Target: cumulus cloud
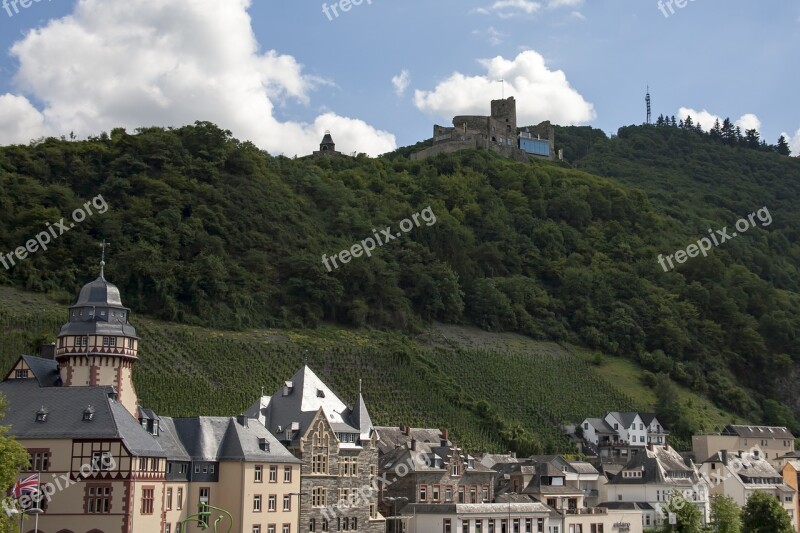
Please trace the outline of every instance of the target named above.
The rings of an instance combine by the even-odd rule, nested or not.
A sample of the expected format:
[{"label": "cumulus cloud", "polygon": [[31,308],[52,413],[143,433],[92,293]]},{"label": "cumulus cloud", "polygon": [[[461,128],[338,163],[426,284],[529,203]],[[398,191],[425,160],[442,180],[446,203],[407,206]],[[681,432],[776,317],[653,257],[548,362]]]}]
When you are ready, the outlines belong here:
[{"label": "cumulus cloud", "polygon": [[462,114],[488,115],[489,100],[500,97],[499,80],[505,80],[505,97],[514,96],[517,101],[518,124],[523,125],[535,124],[545,120],[564,125],[585,123],[597,117],[593,105],[585,100],[569,83],[563,71],[552,71],[548,69],[542,56],[534,51],[524,51],[511,61],[499,56],[489,60],[480,60],[480,64],[486,69],[486,74],[470,76],[457,72],[437,85],[433,91],[416,90],[415,103],[418,109],[446,119]]},{"label": "cumulus cloud", "polygon": [[410,83],[410,75],[409,70],[403,69],[399,75],[395,76],[391,80],[395,90],[396,95],[401,97],[403,96]]},{"label": "cumulus cloud", "polygon": [[[699,123],[704,130],[708,131],[712,129],[716,121],[719,121],[720,125],[723,123],[725,117],[713,114],[706,110],[699,111],[691,108],[681,107],[678,112],[679,119],[684,120],[690,115],[695,124]],[[761,130],[761,120],[755,115],[749,113],[741,116],[738,120],[733,121],[735,125],[740,127],[743,132],[750,129]]]},{"label": "cumulus cloud", "polygon": [[791,150],[791,155],[796,156],[800,156],[800,129],[798,129],[794,136],[786,132],[782,132],[782,135],[786,138],[788,143]]},{"label": "cumulus cloud", "polygon": [[[30,32],[10,49],[20,64],[15,79],[19,94],[0,95],[0,143],[24,142],[41,135],[61,135],[73,131],[79,135],[94,135],[115,127],[178,126],[208,119],[271,152],[291,155],[309,153],[317,147],[325,129],[331,129],[342,151],[360,151],[374,155],[395,149],[395,136],[385,131],[380,131],[361,120],[326,112],[311,123],[282,122],[273,115],[274,107],[289,99],[308,104],[312,90],[324,81],[303,73],[303,68],[294,57],[273,51],[260,52],[247,11],[251,0],[184,0],[180,2],[154,2],[147,0],[79,0],[73,13]],[[43,102],[39,110],[30,101]]]}]

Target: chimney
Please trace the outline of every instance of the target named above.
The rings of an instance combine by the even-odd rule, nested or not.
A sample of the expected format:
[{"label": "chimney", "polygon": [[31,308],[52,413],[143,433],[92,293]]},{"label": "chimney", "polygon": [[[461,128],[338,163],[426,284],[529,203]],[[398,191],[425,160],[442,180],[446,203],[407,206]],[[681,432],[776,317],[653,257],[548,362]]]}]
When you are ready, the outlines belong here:
[{"label": "chimney", "polygon": [[248,417],[243,414],[237,416],[237,422],[242,426],[245,428],[248,428]]},{"label": "chimney", "polygon": [[647,445],[648,450],[652,452],[654,448],[653,447],[653,443],[651,442],[650,441]]},{"label": "chimney", "polygon": [[447,428],[443,428],[441,431],[442,435],[442,439],[447,441],[448,439],[449,441],[449,431]]},{"label": "chimney", "polygon": [[42,343],[40,350],[40,357],[45,359],[54,360],[56,353],[56,343]]},{"label": "chimney", "polygon": [[727,466],[728,464],[728,451],[726,450],[722,450],[721,452],[721,456],[723,465]]},{"label": "chimney", "polygon": [[412,451],[416,451],[417,449],[417,443],[416,439],[412,438],[411,441],[410,446]]}]

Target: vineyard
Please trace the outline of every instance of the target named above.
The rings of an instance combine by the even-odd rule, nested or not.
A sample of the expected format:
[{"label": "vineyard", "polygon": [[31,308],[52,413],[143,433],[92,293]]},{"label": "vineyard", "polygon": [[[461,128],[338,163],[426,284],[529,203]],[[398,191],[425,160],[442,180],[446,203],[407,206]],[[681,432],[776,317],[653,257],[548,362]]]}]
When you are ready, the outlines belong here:
[{"label": "vineyard", "polygon": [[[482,347],[426,343],[397,334],[327,328],[293,331],[263,330],[238,333],[167,324],[134,315],[133,322],[142,341],[134,378],[141,403],[167,416],[236,415],[255,402],[262,390],[270,395],[306,361],[348,403],[353,403],[358,393],[359,380],[374,422],[379,425],[398,425],[448,427],[457,440],[470,450],[502,451],[512,446],[543,452],[571,452],[568,442],[558,429],[559,424],[598,415],[605,410],[637,408],[633,401],[591,370],[586,362],[555,344],[530,342],[517,346],[489,349]],[[65,308],[42,297],[2,288],[3,305],[0,309],[0,355],[5,370],[23,353],[34,353],[43,340],[53,340],[66,317]]]}]

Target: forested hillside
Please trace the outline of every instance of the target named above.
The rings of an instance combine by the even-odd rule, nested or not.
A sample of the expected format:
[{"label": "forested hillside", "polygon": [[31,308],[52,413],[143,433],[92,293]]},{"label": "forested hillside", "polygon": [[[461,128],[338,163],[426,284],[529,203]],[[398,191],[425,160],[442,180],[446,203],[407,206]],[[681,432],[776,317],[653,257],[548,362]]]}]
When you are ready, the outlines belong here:
[{"label": "forested hillside", "polygon": [[[515,331],[540,340],[571,342],[636,361],[653,373],[644,379],[657,384],[659,372],[708,395],[718,404],[749,419],[798,426],[790,411],[772,399],[788,400],[776,380],[800,361],[799,334],[797,203],[800,160],[771,153],[727,146],[692,131],[673,128],[625,128],[612,140],[588,131],[591,144],[582,148],[576,134],[574,169],[553,162],[516,163],[483,151],[468,151],[414,163],[402,157],[298,159],[270,156],[207,123],[173,130],[147,129],[131,135],[119,129],[86,142],[55,140],[0,149],[0,250],[11,251],[100,193],[111,208],[84,221],[46,251],[38,252],[8,271],[0,270],[0,283],[51,294],[68,303],[82,284],[97,271],[98,240],[111,240],[107,271],[134,310],[162,320],[229,329],[260,327],[314,328],[326,323],[409,332],[420,331],[431,321],[473,324],[489,331]],[[666,274],[657,261],[658,254],[670,254],[766,205],[775,219]],[[345,249],[429,206],[436,215],[436,224],[421,227],[330,273],[320,259]]]}]

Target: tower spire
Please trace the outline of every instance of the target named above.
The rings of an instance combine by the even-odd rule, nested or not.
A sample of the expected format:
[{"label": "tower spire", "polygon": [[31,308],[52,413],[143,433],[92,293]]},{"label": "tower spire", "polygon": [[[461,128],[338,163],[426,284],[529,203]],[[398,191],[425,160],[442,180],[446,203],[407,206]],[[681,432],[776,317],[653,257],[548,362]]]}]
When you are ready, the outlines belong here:
[{"label": "tower spire", "polygon": [[100,269],[100,277],[104,280],[104,269],[105,263],[105,253],[106,247],[110,247],[110,243],[103,239],[102,243],[99,245],[102,250],[101,254]]}]

